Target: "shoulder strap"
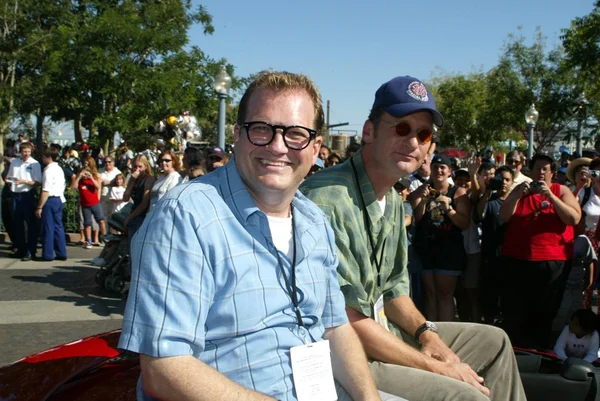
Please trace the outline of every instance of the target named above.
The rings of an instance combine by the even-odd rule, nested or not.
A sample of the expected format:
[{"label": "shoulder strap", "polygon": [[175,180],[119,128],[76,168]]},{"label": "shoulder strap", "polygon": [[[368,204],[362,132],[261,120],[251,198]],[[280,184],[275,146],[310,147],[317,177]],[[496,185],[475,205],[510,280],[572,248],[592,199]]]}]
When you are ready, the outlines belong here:
[{"label": "shoulder strap", "polygon": [[448,191],[447,196],[451,199],[451,203],[455,202],[454,201],[454,198],[455,194],[457,191],[459,187],[456,185],[451,185]]},{"label": "shoulder strap", "polygon": [[584,194],[583,198],[581,202],[581,206],[584,206],[589,200],[591,196],[592,187],[586,187],[584,190]]},{"label": "shoulder strap", "polygon": [[421,176],[417,173],[418,174],[414,174],[414,177],[423,184],[427,183],[428,180],[427,180]]}]

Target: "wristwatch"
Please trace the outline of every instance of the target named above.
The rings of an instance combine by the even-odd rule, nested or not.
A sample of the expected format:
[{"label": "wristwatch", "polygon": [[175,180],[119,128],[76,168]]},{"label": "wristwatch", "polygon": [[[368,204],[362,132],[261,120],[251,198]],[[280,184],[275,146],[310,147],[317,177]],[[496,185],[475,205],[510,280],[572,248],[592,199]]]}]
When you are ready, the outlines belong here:
[{"label": "wristwatch", "polygon": [[438,329],[436,325],[432,322],[430,321],[426,321],[420,326],[419,326],[415,333],[414,337],[415,337],[416,341],[420,344],[419,337],[426,331],[431,331],[435,333],[438,333]]}]

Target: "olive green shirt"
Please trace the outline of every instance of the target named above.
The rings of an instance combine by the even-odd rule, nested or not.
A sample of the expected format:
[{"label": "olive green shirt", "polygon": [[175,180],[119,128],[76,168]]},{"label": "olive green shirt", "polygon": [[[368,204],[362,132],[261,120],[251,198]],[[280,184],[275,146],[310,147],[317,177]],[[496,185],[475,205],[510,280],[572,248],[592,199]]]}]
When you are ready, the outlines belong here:
[{"label": "olive green shirt", "polygon": [[[323,170],[313,175],[300,186],[300,190],[323,210],[333,228],[339,260],[338,273],[341,289],[345,297],[346,305],[373,319],[373,306],[382,293],[386,302],[403,295],[409,295],[409,280],[407,268],[407,240],[404,222],[404,209],[402,200],[393,188],[386,194],[386,204],[383,216],[373,187],[365,170],[360,151],[352,157],[356,171],[355,175],[350,159],[343,163]],[[376,251],[372,250],[367,229],[368,222],[365,212],[365,205],[370,221],[372,238]],[[395,334],[399,334],[394,324],[390,322],[389,327]],[[376,259],[380,261],[379,282]]]}]

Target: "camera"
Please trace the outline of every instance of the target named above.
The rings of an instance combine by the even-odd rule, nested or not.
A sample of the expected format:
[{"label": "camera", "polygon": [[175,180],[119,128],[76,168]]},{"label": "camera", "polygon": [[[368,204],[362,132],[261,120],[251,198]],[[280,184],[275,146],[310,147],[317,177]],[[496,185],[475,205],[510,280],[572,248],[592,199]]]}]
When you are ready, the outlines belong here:
[{"label": "camera", "polygon": [[541,192],[542,184],[541,182],[535,181],[530,183],[529,192],[534,194],[539,193]]},{"label": "camera", "polygon": [[439,191],[433,188],[430,188],[429,193],[429,197],[434,198],[434,199],[438,197],[440,195]]},{"label": "camera", "polygon": [[594,179],[598,179],[596,178],[600,177],[600,170],[590,170],[589,172],[589,176]]},{"label": "camera", "polygon": [[503,182],[501,178],[499,177],[495,177],[491,179],[488,184],[488,188],[492,190],[501,190],[503,185]]}]

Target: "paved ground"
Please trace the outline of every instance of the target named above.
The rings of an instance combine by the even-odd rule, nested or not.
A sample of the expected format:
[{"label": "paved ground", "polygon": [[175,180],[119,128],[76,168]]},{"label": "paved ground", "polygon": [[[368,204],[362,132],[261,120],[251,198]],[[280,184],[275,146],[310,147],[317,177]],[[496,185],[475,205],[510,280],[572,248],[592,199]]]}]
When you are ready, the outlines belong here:
[{"label": "paved ground", "polygon": [[121,327],[125,300],[116,294],[99,289],[94,280],[95,273],[99,269],[89,263],[90,259],[99,255],[101,248],[86,250],[78,246],[68,246],[68,261],[42,262],[34,261],[24,262],[9,257],[9,247],[1,244],[0,249],[0,367],[28,355],[72,340]]}]

